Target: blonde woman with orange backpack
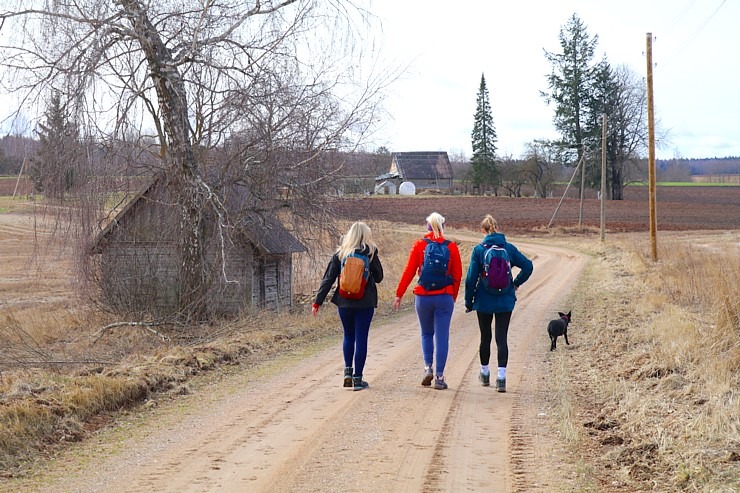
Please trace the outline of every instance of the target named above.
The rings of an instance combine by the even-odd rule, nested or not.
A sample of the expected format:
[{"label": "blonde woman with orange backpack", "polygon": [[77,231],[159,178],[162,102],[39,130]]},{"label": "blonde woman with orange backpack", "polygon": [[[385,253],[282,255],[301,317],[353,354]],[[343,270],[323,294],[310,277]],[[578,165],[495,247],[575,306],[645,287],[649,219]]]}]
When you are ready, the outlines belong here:
[{"label": "blonde woman with orange backpack", "polygon": [[343,328],[343,352],[345,364],[343,386],[359,390],[367,389],[370,385],[362,378],[367,355],[367,348],[370,325],[378,302],[378,297],[376,284],[383,280],[383,270],[378,254],[378,248],[372,238],[371,229],[363,222],[354,222],[343,237],[339,246],[329,262],[312,306],[312,312],[314,317],[336,283],[331,302],[336,305]]}]

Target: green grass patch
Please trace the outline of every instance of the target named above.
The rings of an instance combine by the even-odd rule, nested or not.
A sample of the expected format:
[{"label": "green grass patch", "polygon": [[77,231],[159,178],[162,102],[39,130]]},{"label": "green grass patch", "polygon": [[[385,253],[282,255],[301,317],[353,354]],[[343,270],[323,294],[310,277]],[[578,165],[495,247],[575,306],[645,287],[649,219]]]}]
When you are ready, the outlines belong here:
[{"label": "green grass patch", "polygon": [[[665,187],[737,187],[740,186],[736,183],[724,183],[702,182],[656,182],[656,186]],[[648,186],[648,182],[637,182],[627,185],[630,186],[638,186],[636,187]]]}]

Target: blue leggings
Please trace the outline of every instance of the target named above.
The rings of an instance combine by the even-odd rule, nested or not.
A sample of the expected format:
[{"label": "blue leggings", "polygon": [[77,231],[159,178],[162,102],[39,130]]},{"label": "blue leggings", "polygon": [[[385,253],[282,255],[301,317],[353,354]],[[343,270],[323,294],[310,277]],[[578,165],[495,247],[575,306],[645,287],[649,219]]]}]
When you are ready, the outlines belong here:
[{"label": "blue leggings", "polygon": [[450,324],[454,306],[452,295],[446,294],[425,296],[417,295],[415,299],[415,306],[421,329],[421,340],[424,362],[426,366],[431,366],[436,360],[435,376],[443,376],[448,354],[449,342]]},{"label": "blue leggings", "polygon": [[354,376],[362,377],[367,354],[369,330],[374,313],[374,307],[364,308],[348,308],[338,307],[338,313],[344,330],[343,347],[344,362],[346,367],[352,367],[354,358]]}]

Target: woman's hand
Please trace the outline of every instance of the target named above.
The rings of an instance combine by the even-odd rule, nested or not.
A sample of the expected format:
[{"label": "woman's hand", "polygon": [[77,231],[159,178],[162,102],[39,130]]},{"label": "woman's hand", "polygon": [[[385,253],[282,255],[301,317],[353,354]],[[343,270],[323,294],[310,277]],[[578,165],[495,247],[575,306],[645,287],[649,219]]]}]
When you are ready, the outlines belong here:
[{"label": "woman's hand", "polygon": [[312,315],[315,316],[317,315],[320,305],[314,303],[312,306]]},{"label": "woman's hand", "polygon": [[400,307],[401,301],[401,297],[396,297],[393,304],[393,308],[397,311]]}]

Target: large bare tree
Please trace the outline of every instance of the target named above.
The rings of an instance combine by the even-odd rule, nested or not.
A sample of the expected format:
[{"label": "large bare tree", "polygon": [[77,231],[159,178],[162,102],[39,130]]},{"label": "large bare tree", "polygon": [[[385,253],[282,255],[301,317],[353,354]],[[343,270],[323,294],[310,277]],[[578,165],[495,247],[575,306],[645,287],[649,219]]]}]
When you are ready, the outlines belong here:
[{"label": "large bare tree", "polygon": [[[299,238],[302,223],[322,224],[326,214],[326,188],[340,168],[336,153],[358,144],[378,116],[378,103],[383,86],[392,79],[386,73],[361,74],[359,37],[370,21],[364,10],[352,2],[296,0],[5,0],[0,8],[0,64],[4,67],[3,87],[17,92],[26,106],[33,106],[52,90],[62,94],[68,111],[73,112],[87,140],[99,148],[122,149],[147,150],[158,159],[148,161],[165,173],[177,199],[180,214],[179,239],[182,291],[180,307],[185,318],[200,318],[206,274],[204,270],[204,210],[212,213],[225,233],[241,218],[230,217],[220,192],[226,183],[243,185],[249,192],[241,213],[287,213]],[[82,221],[88,239],[94,235],[93,220]],[[101,214],[104,201],[98,198],[95,213]]]},{"label": "large bare tree", "polygon": [[560,147],[555,143],[542,140],[536,140],[527,144],[524,158],[525,160],[522,167],[526,176],[533,186],[536,197],[547,198],[554,185],[559,165],[558,158],[558,151]]}]

